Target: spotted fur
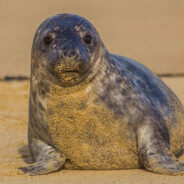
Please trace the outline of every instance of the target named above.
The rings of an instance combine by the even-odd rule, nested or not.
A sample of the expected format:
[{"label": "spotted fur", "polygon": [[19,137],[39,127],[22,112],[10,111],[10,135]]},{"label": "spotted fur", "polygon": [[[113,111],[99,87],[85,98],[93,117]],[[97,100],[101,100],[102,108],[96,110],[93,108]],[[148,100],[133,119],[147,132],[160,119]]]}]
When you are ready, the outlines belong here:
[{"label": "spotted fur", "polygon": [[104,46],[99,35],[93,26],[85,19],[77,15],[65,14],[61,14],[46,19],[40,26],[37,31],[33,42],[32,53],[30,97],[29,108],[29,117],[28,138],[30,151],[35,162],[34,164],[20,169],[26,173],[31,175],[40,174],[46,174],[57,171],[62,168],[69,169],[127,169],[144,167],[148,170],[156,173],[173,175],[184,174],[184,164],[178,161],[175,156],[183,151],[184,137],[184,113],[182,105],[172,91],[156,76],[151,71],[141,64],[126,57],[110,54]]}]

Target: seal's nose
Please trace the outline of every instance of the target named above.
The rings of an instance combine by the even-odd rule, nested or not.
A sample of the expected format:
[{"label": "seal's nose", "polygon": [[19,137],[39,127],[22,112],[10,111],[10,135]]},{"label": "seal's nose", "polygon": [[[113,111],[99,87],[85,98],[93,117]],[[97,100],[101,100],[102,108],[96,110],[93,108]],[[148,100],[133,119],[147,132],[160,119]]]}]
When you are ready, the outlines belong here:
[{"label": "seal's nose", "polygon": [[80,73],[87,72],[90,67],[90,59],[88,53],[86,52],[85,47],[83,48],[82,46],[78,47],[73,44],[66,43],[61,45],[58,53],[59,55],[59,62],[55,62],[58,64],[62,64],[63,70],[65,71],[66,69],[70,71],[70,70],[74,70],[80,72]]},{"label": "seal's nose", "polygon": [[63,57],[74,57],[75,56],[77,58],[80,56],[79,53],[78,53],[75,45],[71,43],[67,43],[63,44],[60,48],[60,53],[59,51],[61,59]]},{"label": "seal's nose", "polygon": [[64,42],[63,42],[59,44],[58,45],[59,58],[61,62],[67,58],[67,59],[71,58],[71,59],[76,61],[77,62],[84,63],[89,62],[90,58],[88,51],[85,46],[80,43],[72,41],[70,42],[71,41],[66,41]]},{"label": "seal's nose", "polygon": [[68,48],[70,49],[62,49],[62,53],[64,57],[72,57],[76,56],[76,52],[72,49]]}]

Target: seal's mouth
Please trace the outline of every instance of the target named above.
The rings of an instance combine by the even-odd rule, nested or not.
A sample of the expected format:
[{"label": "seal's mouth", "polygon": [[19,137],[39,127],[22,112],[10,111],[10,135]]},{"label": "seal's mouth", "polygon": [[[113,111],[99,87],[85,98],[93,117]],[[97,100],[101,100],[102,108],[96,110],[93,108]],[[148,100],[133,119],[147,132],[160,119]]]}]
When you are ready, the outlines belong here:
[{"label": "seal's mouth", "polygon": [[80,78],[81,74],[80,75],[79,71],[75,70],[64,70],[66,71],[61,71],[57,72],[57,76],[58,76],[60,80],[67,82],[68,80],[68,82],[71,81],[71,82],[75,80],[77,80],[77,78]]},{"label": "seal's mouth", "polygon": [[84,71],[83,69],[82,71],[78,65],[71,66],[56,65],[56,66],[48,68],[50,72],[55,79],[53,81],[57,80],[57,83],[61,85],[66,87],[71,86],[72,86],[81,82],[86,78],[89,72],[89,70]]},{"label": "seal's mouth", "polygon": [[67,74],[74,73],[80,73],[79,70],[75,69],[65,69],[59,73],[69,73]]}]

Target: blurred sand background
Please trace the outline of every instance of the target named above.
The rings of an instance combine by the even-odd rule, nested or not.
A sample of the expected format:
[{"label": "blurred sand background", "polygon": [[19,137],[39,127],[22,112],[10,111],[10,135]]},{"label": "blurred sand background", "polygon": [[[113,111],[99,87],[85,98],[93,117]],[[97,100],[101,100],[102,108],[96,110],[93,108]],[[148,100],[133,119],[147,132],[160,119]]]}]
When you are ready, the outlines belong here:
[{"label": "blurred sand background", "polygon": [[36,30],[40,23],[46,18],[54,14],[67,12],[70,13],[78,14],[85,17],[92,22],[100,34],[104,43],[110,52],[122,55],[136,59],[150,68],[157,74],[166,73],[184,73],[184,20],[184,0],[119,0],[111,1],[103,0],[60,0],[16,0],[0,0],[0,52],[0,77],[7,75],[29,75],[30,57],[30,51],[33,37]]},{"label": "blurred sand background", "polygon": [[[126,56],[134,59],[142,63],[151,69],[154,73],[162,75],[170,74],[175,76],[184,74],[184,0],[118,0],[114,1],[96,0],[41,0],[16,0],[0,0],[0,80],[7,76],[22,76],[29,77],[30,69],[30,53],[32,41],[35,32],[40,23],[46,18],[57,13],[72,13],[81,15],[91,21],[98,31],[105,45],[110,52]],[[184,176],[167,176],[154,174],[143,170],[103,171],[62,171],[45,176],[40,176],[30,177],[21,175],[15,168],[26,165],[32,161],[27,147],[27,126],[28,104],[29,81],[10,81],[12,82],[0,81],[0,168],[0,184],[21,184],[25,183],[44,184],[50,183],[83,184],[181,184],[184,183]],[[163,79],[184,103],[184,77],[171,77]],[[184,157],[180,159],[184,161]]]}]

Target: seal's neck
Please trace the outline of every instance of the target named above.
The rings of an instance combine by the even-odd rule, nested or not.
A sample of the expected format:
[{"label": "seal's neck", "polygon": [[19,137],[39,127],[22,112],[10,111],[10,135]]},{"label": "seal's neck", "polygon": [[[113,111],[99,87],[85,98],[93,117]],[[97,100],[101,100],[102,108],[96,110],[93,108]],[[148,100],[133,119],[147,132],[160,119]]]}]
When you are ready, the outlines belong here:
[{"label": "seal's neck", "polygon": [[99,50],[97,55],[90,59],[93,61],[90,72],[89,73],[84,80],[79,83],[76,84],[71,86],[63,86],[58,83],[57,82],[55,78],[48,72],[44,66],[40,65],[36,68],[31,67],[34,71],[31,72],[31,82],[34,88],[39,88],[39,83],[47,83],[50,89],[50,87],[58,88],[57,89],[67,93],[71,93],[75,91],[79,91],[79,90],[87,88],[90,84],[94,84],[93,85],[97,82],[102,78],[103,78],[110,65],[109,61],[111,60],[110,57],[111,57],[107,50],[104,48]]}]

